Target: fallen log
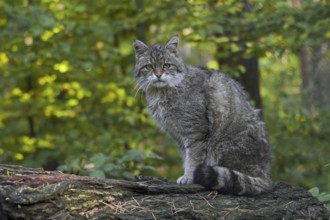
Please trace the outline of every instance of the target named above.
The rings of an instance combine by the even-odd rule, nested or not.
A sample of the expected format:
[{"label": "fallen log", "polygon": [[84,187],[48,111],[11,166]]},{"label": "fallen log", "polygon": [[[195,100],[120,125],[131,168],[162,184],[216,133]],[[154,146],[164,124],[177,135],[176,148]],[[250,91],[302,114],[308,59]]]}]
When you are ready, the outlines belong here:
[{"label": "fallen log", "polygon": [[0,165],[0,215],[2,220],[21,219],[33,220],[44,219],[60,220],[65,219],[328,219],[330,215],[326,208],[318,200],[305,190],[301,188],[293,187],[286,183],[274,183],[274,188],[272,192],[253,197],[224,195],[208,191],[198,185],[178,185],[163,178],[147,177],[140,176],[133,181],[106,179],[66,174],[56,171],[44,171],[44,170],[11,165]]}]

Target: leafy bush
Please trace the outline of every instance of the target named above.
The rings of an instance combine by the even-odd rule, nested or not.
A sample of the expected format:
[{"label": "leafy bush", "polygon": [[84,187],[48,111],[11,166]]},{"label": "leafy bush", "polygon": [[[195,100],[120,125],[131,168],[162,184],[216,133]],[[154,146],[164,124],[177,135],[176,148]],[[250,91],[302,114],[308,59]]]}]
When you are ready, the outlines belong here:
[{"label": "leafy bush", "polygon": [[324,203],[328,210],[330,211],[330,193],[326,193],[324,192],[320,193],[320,191],[318,187],[314,187],[309,190],[309,191],[312,195],[316,197],[323,203]]},{"label": "leafy bush", "polygon": [[323,190],[330,191],[330,167],[325,165],[329,162],[330,149],[329,144],[330,130],[326,123],[330,120],[330,108],[326,106],[322,109],[309,109],[307,104],[301,91],[301,80],[298,65],[298,57],[291,53],[287,53],[286,56],[278,57],[271,55],[261,60],[262,78],[262,92],[264,103],[264,116],[274,154],[273,176],[275,180],[279,180],[289,182],[295,185],[301,185],[307,188],[317,185]]},{"label": "leafy bush", "polygon": [[152,160],[161,160],[162,158],[154,153],[150,151],[148,156],[140,151],[132,149],[127,151],[123,156],[119,158],[115,157],[108,156],[102,153],[96,153],[90,158],[86,161],[81,161],[79,158],[75,159],[68,164],[59,166],[58,169],[65,172],[74,173],[78,173],[82,175],[86,175],[91,176],[105,178],[116,178],[133,179],[135,175],[138,175],[142,172],[155,171],[155,166],[147,165]]}]

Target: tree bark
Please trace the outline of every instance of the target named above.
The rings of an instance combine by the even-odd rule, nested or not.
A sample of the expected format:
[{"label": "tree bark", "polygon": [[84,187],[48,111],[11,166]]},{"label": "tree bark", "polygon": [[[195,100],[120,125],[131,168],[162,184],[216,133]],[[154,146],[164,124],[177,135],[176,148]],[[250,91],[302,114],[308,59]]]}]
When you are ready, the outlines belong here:
[{"label": "tree bark", "polygon": [[249,94],[251,99],[255,102],[255,107],[259,109],[262,109],[262,101],[260,93],[260,75],[258,57],[254,56],[252,57],[247,59],[243,59],[240,61],[241,63],[244,67],[246,71],[246,72],[240,75],[239,80],[242,83]]},{"label": "tree bark", "polygon": [[[145,22],[138,22],[137,27],[137,35],[139,40],[143,42],[146,42],[145,32],[146,26]],[[135,0],[136,5],[136,9],[138,13],[142,13],[144,9],[144,1],[142,0]]]},{"label": "tree bark", "polygon": [[309,193],[303,189],[293,187],[285,183],[275,183],[273,192],[253,197],[225,195],[207,191],[199,185],[178,185],[163,178],[147,177],[139,177],[134,181],[130,181],[110,179],[104,179],[66,174],[56,171],[47,171],[10,165],[0,165],[0,197],[1,201],[0,214],[2,220],[17,219],[31,219],[35,220],[42,219],[159,219],[326,219],[330,217],[329,213],[321,203]]},{"label": "tree bark", "polygon": [[302,84],[301,89],[305,99],[307,103],[307,107],[312,111],[321,109],[329,107],[329,103],[330,87],[328,86],[330,82],[330,61],[327,55],[328,50],[328,46],[325,42],[319,46],[309,47],[303,46],[300,52],[300,61]]},{"label": "tree bark", "polygon": [[[243,66],[245,70],[245,72],[240,74],[240,76],[235,78],[241,83],[247,92],[249,96],[250,99],[254,101],[254,106],[258,109],[262,109],[262,101],[260,93],[260,75],[258,58],[257,56],[253,56],[249,58],[243,58],[244,51],[240,52],[242,53],[238,53],[232,56],[224,58],[220,58],[218,61],[221,67],[223,64],[229,67],[234,69],[238,69],[239,66]],[[222,49],[218,49],[219,51]]]},{"label": "tree bark", "polygon": [[[306,105],[310,111],[321,110],[329,107],[330,86],[328,86],[330,82],[330,60],[328,54],[329,46],[326,40],[325,41],[315,45],[313,47],[305,45],[301,48],[299,55],[300,63],[301,75],[302,83],[301,88],[302,94],[306,101]],[[304,0],[292,0],[292,6],[299,9],[304,2]]]}]

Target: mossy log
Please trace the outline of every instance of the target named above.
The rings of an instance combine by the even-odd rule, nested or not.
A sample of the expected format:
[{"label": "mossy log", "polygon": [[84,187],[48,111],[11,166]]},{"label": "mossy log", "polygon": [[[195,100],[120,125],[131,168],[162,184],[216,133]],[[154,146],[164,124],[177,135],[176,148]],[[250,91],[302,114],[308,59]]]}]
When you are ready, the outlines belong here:
[{"label": "mossy log", "polygon": [[145,177],[139,177],[134,181],[95,178],[61,173],[57,171],[45,171],[41,169],[36,169],[10,165],[0,165],[0,215],[2,220],[21,219],[41,220],[48,219],[57,220],[70,219],[329,219],[329,212],[320,202],[304,189],[293,187],[285,183],[275,183],[273,192],[252,197],[224,195],[208,191],[198,185],[178,185],[163,178]]}]

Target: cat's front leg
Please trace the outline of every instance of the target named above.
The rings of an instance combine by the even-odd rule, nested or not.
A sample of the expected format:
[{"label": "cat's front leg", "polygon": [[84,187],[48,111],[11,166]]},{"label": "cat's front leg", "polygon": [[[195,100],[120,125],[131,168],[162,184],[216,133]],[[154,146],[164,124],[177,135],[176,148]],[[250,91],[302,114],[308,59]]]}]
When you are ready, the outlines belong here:
[{"label": "cat's front leg", "polygon": [[184,175],[178,178],[177,181],[178,184],[192,184],[193,182],[194,172],[198,165],[202,164],[204,161],[206,152],[203,148],[202,143],[195,143],[195,145],[190,147],[186,147],[183,151],[183,156],[182,154],[183,159]]}]

